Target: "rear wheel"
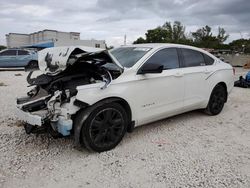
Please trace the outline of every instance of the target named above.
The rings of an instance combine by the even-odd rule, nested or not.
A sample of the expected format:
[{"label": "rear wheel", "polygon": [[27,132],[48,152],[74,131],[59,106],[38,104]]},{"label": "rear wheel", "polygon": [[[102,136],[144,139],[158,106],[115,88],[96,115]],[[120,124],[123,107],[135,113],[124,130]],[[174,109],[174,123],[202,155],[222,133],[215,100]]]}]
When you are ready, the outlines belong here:
[{"label": "rear wheel", "polygon": [[101,152],[106,151],[112,149],[117,146],[122,139],[127,129],[128,120],[126,112],[120,104],[114,103],[109,103],[96,108],[90,115],[84,123],[81,132],[81,140],[83,145],[89,149],[94,151]]},{"label": "rear wheel", "polygon": [[218,115],[222,110],[227,99],[227,92],[225,88],[221,85],[216,85],[211,94],[209,102],[206,109],[205,108],[205,112],[209,114],[210,115]]}]

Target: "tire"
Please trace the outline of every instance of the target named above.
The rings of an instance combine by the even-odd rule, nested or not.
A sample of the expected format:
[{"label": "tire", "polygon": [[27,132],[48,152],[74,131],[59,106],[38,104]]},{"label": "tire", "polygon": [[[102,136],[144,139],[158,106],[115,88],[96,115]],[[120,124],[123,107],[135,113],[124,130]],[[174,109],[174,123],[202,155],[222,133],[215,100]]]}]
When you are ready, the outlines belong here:
[{"label": "tire", "polygon": [[220,114],[223,109],[224,105],[227,100],[227,92],[225,88],[221,85],[216,85],[212,92],[210,97],[209,102],[205,110],[206,113],[210,115],[216,115]]},{"label": "tire", "polygon": [[31,61],[30,61],[26,67],[26,69],[33,70],[35,70],[39,68],[38,66],[38,62],[33,60]]},{"label": "tire", "polygon": [[[128,117],[126,112],[122,106],[116,103],[107,103],[103,105],[94,109],[84,123],[81,130],[81,136],[80,140],[83,147],[84,145],[87,149],[98,152],[108,151],[114,148],[119,144],[126,132],[128,123]],[[83,117],[79,117],[80,120]]]}]

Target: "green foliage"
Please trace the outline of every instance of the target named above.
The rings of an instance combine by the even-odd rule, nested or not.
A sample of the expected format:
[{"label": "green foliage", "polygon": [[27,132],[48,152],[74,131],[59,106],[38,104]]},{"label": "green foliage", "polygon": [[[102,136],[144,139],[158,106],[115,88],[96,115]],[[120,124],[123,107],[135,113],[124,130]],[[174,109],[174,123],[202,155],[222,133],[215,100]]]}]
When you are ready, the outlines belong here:
[{"label": "green foliage", "polygon": [[158,28],[150,30],[149,29],[145,35],[146,35],[146,41],[149,43],[162,43],[166,42],[167,32],[163,29],[161,28],[163,27],[158,27]]},{"label": "green foliage", "polygon": [[6,46],[0,45],[0,51],[7,48],[6,47]]},{"label": "green foliage", "polygon": [[133,44],[137,44],[146,43],[146,40],[144,38],[140,37],[135,41],[134,40]]},{"label": "green foliage", "polygon": [[218,34],[217,36],[213,35],[211,27],[207,26],[201,28],[194,32],[191,32],[191,36],[189,38],[185,32],[185,27],[181,22],[177,21],[176,20],[173,24],[170,22],[165,22],[162,26],[156,27],[158,28],[148,30],[145,34],[146,38],[145,39],[141,37],[134,41],[134,44],[145,43],[173,43],[191,45],[203,48],[225,49],[229,49],[230,47],[231,46],[227,45],[223,43],[228,39],[229,35],[227,34],[226,33],[225,29],[220,27],[218,29]]},{"label": "green foliage", "polygon": [[134,44],[145,43],[183,43],[188,42],[188,40],[185,34],[185,27],[180,23],[182,22],[175,21],[172,25],[171,22],[167,22],[162,26],[156,27],[158,28],[148,30],[146,34],[145,33],[146,38],[147,39],[145,39],[141,37],[134,41]]},{"label": "green foliage", "polygon": [[194,40],[195,43],[202,43],[202,42],[210,39],[214,40],[211,32],[211,27],[210,27],[206,25],[205,27],[199,29],[195,32],[192,32],[192,36]]},{"label": "green foliage", "polygon": [[229,42],[229,46],[231,47],[231,49],[239,52],[250,53],[250,39],[237,39],[239,40],[235,40],[230,43]]},{"label": "green foliage", "polygon": [[222,44],[228,39],[229,35],[227,34],[226,33],[225,29],[220,27],[218,28],[218,32],[217,39],[219,40],[220,44]]},{"label": "green foliage", "polygon": [[[217,49],[222,47],[224,42],[226,41],[229,36],[226,32],[224,28],[219,27],[218,30],[218,35],[216,36],[215,37],[211,31],[212,30],[211,27],[210,27],[206,25],[206,26],[199,29],[195,32],[192,33],[193,40],[195,45],[199,47],[206,48],[213,48]],[[224,47],[226,47],[225,45]]]}]

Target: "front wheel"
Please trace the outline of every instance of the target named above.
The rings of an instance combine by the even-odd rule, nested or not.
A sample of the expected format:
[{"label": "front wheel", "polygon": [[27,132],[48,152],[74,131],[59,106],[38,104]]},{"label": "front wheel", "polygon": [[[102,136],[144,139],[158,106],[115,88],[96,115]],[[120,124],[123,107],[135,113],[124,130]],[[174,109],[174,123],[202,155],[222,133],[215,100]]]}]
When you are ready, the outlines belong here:
[{"label": "front wheel", "polygon": [[122,139],[127,129],[128,119],[126,112],[122,106],[116,103],[107,103],[93,110],[93,111],[84,123],[81,132],[81,140],[83,145],[88,149],[99,152],[107,151],[112,149],[118,145]]},{"label": "front wheel", "polygon": [[227,99],[227,92],[225,88],[221,85],[216,85],[211,94],[209,102],[206,109],[205,110],[206,113],[210,115],[218,115],[222,110]]},{"label": "front wheel", "polygon": [[31,60],[25,68],[27,70],[35,70],[39,69],[38,62],[34,60],[32,60],[32,62]]}]

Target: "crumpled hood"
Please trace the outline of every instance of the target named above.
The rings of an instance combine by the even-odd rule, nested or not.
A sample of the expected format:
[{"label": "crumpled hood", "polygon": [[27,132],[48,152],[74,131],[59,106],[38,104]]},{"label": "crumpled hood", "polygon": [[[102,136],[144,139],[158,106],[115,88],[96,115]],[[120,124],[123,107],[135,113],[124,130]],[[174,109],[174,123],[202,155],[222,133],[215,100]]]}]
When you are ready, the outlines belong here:
[{"label": "crumpled hood", "polygon": [[[69,62],[69,57],[74,54],[74,55],[88,53],[100,53],[106,51],[105,49],[95,48],[83,46],[67,46],[65,47],[59,47],[47,48],[38,52],[38,55],[39,69],[46,74],[55,75],[65,70],[66,69],[68,64],[71,64],[75,62]],[[108,52],[108,53],[114,61],[120,68],[122,66],[116,61],[112,55]]]}]

